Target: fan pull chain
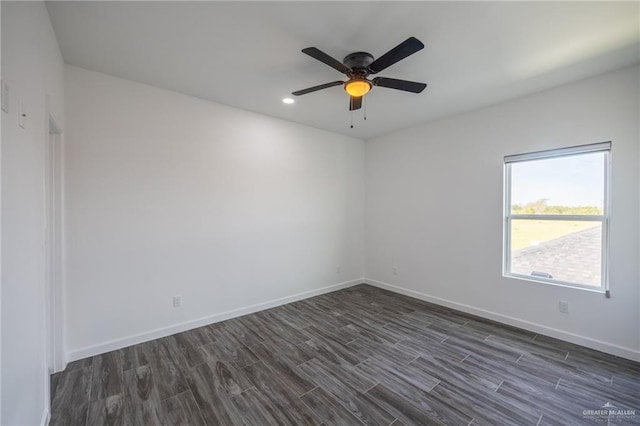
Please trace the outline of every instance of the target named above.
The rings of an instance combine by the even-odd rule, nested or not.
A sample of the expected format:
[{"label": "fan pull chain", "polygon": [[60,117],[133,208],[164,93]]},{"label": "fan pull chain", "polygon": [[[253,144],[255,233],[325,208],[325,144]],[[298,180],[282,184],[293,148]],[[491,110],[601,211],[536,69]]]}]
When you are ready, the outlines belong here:
[{"label": "fan pull chain", "polygon": [[365,122],[367,118],[366,117],[367,114],[366,109],[367,104],[366,97],[363,97],[363,102],[364,106],[363,104],[364,110],[364,120]]},{"label": "fan pull chain", "polygon": [[353,123],[353,111],[350,111],[350,128],[354,128]]}]

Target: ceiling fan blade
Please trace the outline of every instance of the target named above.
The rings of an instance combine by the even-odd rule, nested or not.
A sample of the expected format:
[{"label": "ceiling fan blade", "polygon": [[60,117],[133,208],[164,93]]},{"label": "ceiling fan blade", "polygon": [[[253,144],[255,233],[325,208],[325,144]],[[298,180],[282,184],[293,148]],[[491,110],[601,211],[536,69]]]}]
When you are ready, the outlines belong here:
[{"label": "ceiling fan blade", "polygon": [[416,93],[421,93],[427,86],[427,84],[423,83],[382,77],[377,77],[370,81],[376,86],[389,88]]},{"label": "ceiling fan blade", "polygon": [[424,48],[424,44],[414,37],[410,37],[377,59],[372,63],[368,67],[371,73],[375,74],[385,69],[403,59],[411,55]]},{"label": "ceiling fan blade", "polygon": [[302,52],[327,65],[333,68],[342,73],[346,74],[351,70],[339,61],[314,47],[310,47],[308,48],[302,49]]},{"label": "ceiling fan blade", "polygon": [[360,109],[362,106],[362,97],[358,97],[350,96],[349,110],[351,111]]},{"label": "ceiling fan blade", "polygon": [[344,82],[342,81],[335,81],[333,82],[327,83],[320,85],[300,90],[292,92],[292,95],[298,96],[306,94],[320,90],[336,86],[344,84]]}]

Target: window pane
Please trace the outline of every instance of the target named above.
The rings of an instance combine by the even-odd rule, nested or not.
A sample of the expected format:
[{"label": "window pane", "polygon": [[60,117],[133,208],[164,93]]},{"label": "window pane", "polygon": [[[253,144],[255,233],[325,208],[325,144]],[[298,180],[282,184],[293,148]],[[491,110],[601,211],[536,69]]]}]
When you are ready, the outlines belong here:
[{"label": "window pane", "polygon": [[544,277],[559,281],[597,286],[601,286],[602,222],[526,220],[518,219],[511,221],[511,230],[510,272],[523,275]]},{"label": "window pane", "polygon": [[579,215],[602,215],[604,203],[604,152],[598,152],[569,156],[511,163],[511,214],[556,214]]}]

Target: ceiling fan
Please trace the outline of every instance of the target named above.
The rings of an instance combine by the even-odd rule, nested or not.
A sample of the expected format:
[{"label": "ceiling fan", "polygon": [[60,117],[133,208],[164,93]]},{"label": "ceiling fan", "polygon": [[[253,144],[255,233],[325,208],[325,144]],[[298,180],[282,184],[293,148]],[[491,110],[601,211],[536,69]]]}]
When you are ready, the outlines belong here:
[{"label": "ceiling fan", "polygon": [[371,80],[367,79],[369,75],[377,73],[424,48],[424,44],[414,37],[410,37],[377,59],[367,52],[355,52],[348,55],[340,62],[315,47],[304,48],[302,52],[346,75],[349,79],[345,81],[335,81],[293,92],[293,95],[298,96],[339,85],[343,85],[346,92],[350,95],[349,110],[353,111],[362,108],[362,98],[374,86],[383,87],[415,93],[420,93],[426,88],[427,84],[417,82],[381,77],[376,77]]}]

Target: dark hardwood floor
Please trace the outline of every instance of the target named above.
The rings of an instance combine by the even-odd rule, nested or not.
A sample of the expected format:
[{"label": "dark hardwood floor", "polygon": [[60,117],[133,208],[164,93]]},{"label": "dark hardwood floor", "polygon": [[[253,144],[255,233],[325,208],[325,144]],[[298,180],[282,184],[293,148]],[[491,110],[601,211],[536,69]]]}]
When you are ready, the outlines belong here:
[{"label": "dark hardwood floor", "polygon": [[[365,285],[361,285],[71,363],[64,372],[52,376],[52,425],[336,425],[429,425],[433,424],[474,425],[523,425],[640,424],[640,364],[540,335],[496,323]],[[600,410],[608,403],[620,410],[636,410],[636,416],[616,410],[607,417],[584,410]]]}]

